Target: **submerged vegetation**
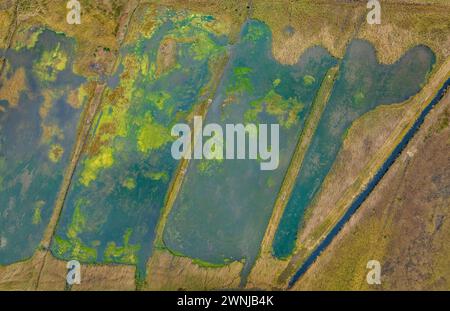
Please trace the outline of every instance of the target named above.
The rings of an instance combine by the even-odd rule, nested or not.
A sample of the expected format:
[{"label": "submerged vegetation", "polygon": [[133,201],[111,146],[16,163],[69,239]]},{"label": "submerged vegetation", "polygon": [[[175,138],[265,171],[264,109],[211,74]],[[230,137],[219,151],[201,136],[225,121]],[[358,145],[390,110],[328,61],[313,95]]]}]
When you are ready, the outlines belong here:
[{"label": "submerged vegetation", "polygon": [[302,82],[305,75],[321,81],[329,68],[335,64],[335,60],[324,50],[318,47],[310,49],[294,66],[285,66],[274,60],[270,52],[271,44],[271,33],[266,24],[256,20],[248,20],[243,26],[240,39],[231,49],[230,60],[222,77],[220,86],[206,116],[205,123],[232,124],[245,124],[252,123],[261,124],[280,123],[280,164],[277,170],[267,172],[261,171],[257,160],[221,161],[191,160],[182,186],[178,193],[164,229],[163,241],[170,251],[190,257],[214,266],[238,262],[244,263],[243,280],[254,263],[278,191],[305,119],[310,109],[314,97],[320,84],[316,83],[307,86]]},{"label": "submerged vegetation", "polygon": [[[345,138],[350,145],[355,140],[350,128],[356,120],[377,106],[401,102],[427,87],[430,68],[441,66],[449,56],[449,27],[446,1],[433,0],[433,4],[422,5],[417,1],[393,1],[385,4],[382,26],[370,27],[364,24],[365,6],[355,2],[332,3],[327,1],[188,1],[83,1],[82,25],[68,26],[64,18],[66,7],[55,0],[7,1],[0,8],[0,286],[19,286],[17,280],[3,282],[23,273],[27,287],[38,289],[39,283],[60,284],[53,279],[57,273],[66,273],[65,260],[79,259],[94,276],[91,281],[121,283],[120,268],[128,268],[129,288],[207,289],[243,286],[255,262],[259,259],[249,278],[255,287],[280,288],[324,233],[335,225],[334,211],[311,209]],[[195,115],[201,115],[207,123],[280,123],[280,165],[276,171],[260,172],[258,161],[193,160],[178,162],[171,157],[171,127],[177,123],[190,123]],[[329,287],[342,287],[346,280],[364,279],[364,256],[348,256],[350,248],[368,251],[361,234],[344,240],[344,252],[331,249],[344,268],[339,270],[333,261],[322,271],[341,270]],[[444,110],[422,141],[437,149],[431,138],[448,133],[449,113]],[[445,224],[440,208],[427,226],[437,244]],[[369,242],[375,245],[384,223],[372,217],[374,235]],[[417,150],[408,150],[406,165],[417,166]],[[428,176],[434,185],[443,185],[444,166],[440,176]],[[408,113],[391,118],[406,123],[413,109],[405,109]],[[306,214],[311,212],[310,230],[302,231]],[[441,270],[433,270],[433,281],[442,283]],[[403,243],[398,239],[388,247],[394,250]],[[414,235],[415,227],[410,226],[417,243],[425,233]],[[372,153],[371,141],[361,153]],[[407,202],[406,198],[396,198],[393,205]],[[373,137],[381,127],[368,128]],[[57,271],[46,280],[48,268]],[[348,171],[344,177],[353,176],[357,168]],[[145,284],[143,275],[152,275]],[[438,196],[430,190],[428,198]],[[328,91],[320,92],[321,83]],[[350,157],[343,153],[341,162]],[[346,196],[354,195],[347,189]]]},{"label": "submerged vegetation", "polygon": [[[74,176],[74,181],[70,188],[57,233],[60,238],[53,243],[54,253],[59,257],[99,262],[133,264],[138,266],[140,273],[144,272],[146,262],[150,254],[156,226],[170,182],[178,164],[170,155],[170,142],[174,141],[170,133],[171,126],[178,122],[189,122],[190,115],[206,97],[216,58],[225,56],[225,39],[209,31],[206,25],[217,22],[198,15],[161,9],[153,16],[144,10],[137,13],[136,22],[143,18],[152,19],[155,25],[150,33],[142,33],[133,41],[128,41],[121,50],[121,62],[112,77],[118,81],[116,85],[107,88],[89,143]],[[59,251],[62,244],[68,249],[68,244],[79,247],[89,244],[89,251],[76,253]],[[79,212],[83,215],[84,225],[79,227],[77,237],[71,236],[72,225]],[[117,232],[125,232],[123,237]]]},{"label": "submerged vegetation", "polygon": [[287,204],[273,243],[273,254],[278,258],[285,258],[291,255],[295,248],[298,230],[302,223],[303,215],[320,189],[323,182],[334,162],[348,129],[357,118],[381,104],[387,105],[401,102],[406,100],[421,90],[420,85],[425,82],[428,74],[432,69],[435,61],[435,55],[430,49],[423,46],[419,46],[411,49],[398,61],[391,65],[385,65],[378,63],[373,46],[368,42],[355,40],[350,43],[328,102],[307,151],[291,195]]},{"label": "submerged vegetation", "polygon": [[79,103],[77,108],[72,107],[67,100],[70,91],[78,89],[84,82],[83,78],[73,73],[72,67],[75,49],[73,40],[49,30],[39,29],[29,32],[33,43],[3,51],[6,61],[0,84],[0,206],[0,236],[8,241],[8,244],[0,249],[0,264],[7,264],[31,256],[37,247],[49,220],[56,197],[69,157],[69,152],[75,140],[77,125],[83,103]]}]

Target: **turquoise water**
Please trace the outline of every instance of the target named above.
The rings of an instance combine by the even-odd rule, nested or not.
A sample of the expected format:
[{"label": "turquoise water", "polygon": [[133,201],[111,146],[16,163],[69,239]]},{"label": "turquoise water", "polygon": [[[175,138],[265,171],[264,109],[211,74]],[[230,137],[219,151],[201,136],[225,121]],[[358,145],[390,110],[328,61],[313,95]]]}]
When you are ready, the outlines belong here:
[{"label": "turquoise water", "polygon": [[323,48],[315,47],[306,51],[296,65],[286,66],[275,61],[271,53],[271,32],[265,24],[252,19],[243,26],[239,42],[231,49],[231,57],[223,76],[218,92],[211,105],[204,123],[232,124],[241,123],[280,123],[280,166],[274,171],[262,171],[258,160],[191,160],[181,189],[166,224],[163,237],[165,245],[173,252],[215,264],[222,264],[235,260],[245,260],[244,279],[255,260],[282,181],[306,117],[310,110],[312,101],[328,69],[335,65],[336,61]]},{"label": "turquoise water", "polygon": [[411,49],[393,65],[384,65],[377,62],[375,51],[372,45],[365,41],[353,40],[349,46],[340,68],[339,74],[331,95],[306,154],[292,193],[278,228],[273,245],[273,254],[278,258],[283,258],[292,254],[304,213],[319,190],[334,161],[341,146],[346,132],[354,120],[378,106],[402,102],[417,93],[422,87],[435,61],[435,57],[432,51],[424,46],[418,46]]},{"label": "turquoise water", "polygon": [[[23,68],[26,84],[15,107],[5,100],[0,100],[0,162],[0,237],[2,241],[0,248],[0,264],[7,264],[30,257],[39,244],[50,217],[66,166],[69,160],[72,146],[75,138],[77,125],[81,109],[76,109],[67,103],[67,97],[70,91],[78,88],[84,80],[72,72],[72,66],[75,42],[61,35],[47,30],[43,31],[34,47],[5,51],[7,65],[3,75],[8,81]],[[38,66],[47,51],[58,51],[68,57],[63,71],[50,66]],[[65,151],[55,164],[49,157],[50,147],[59,145]],[[50,102],[51,106],[47,114],[39,113],[44,104],[44,94],[51,90]],[[58,130],[51,135],[44,137],[43,127],[51,127]],[[20,87],[17,83],[13,87]],[[0,88],[5,86],[0,84]]]},{"label": "turquoise water", "polygon": [[[179,163],[171,157],[170,149],[172,140],[170,130],[175,123],[184,122],[194,107],[209,96],[207,85],[212,77],[213,60],[225,57],[226,38],[216,36],[201,25],[214,21],[200,17],[169,14],[159,17],[157,30],[148,38],[142,37],[122,50],[119,72],[105,95],[100,115],[93,129],[89,145],[76,170],[52,245],[52,251],[55,256],[66,259],[77,259],[83,262],[110,262],[138,265],[140,276],[145,270],[145,264],[150,255],[156,226],[170,182]],[[159,46],[168,39],[176,41],[176,61],[167,72],[158,74],[157,59]],[[94,172],[90,167],[96,165],[101,168]]]}]

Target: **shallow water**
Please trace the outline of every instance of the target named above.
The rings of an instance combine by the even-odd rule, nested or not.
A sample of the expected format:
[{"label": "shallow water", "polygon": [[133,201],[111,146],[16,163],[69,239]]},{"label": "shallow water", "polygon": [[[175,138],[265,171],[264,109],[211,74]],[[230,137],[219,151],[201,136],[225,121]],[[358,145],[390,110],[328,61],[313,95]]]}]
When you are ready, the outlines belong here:
[{"label": "shallow water", "polygon": [[[166,14],[159,17],[159,26],[149,38],[142,37],[136,42],[124,47],[121,53],[121,64],[114,80],[104,97],[103,106],[92,132],[89,145],[77,168],[52,245],[52,251],[55,256],[66,259],[77,259],[83,262],[111,262],[137,265],[141,277],[151,252],[156,226],[170,182],[179,163],[171,157],[170,149],[173,139],[170,135],[171,127],[176,123],[185,121],[188,115],[208,94],[206,86],[212,77],[210,59],[224,57],[226,40],[209,32],[203,25],[210,22],[199,16],[185,15]],[[176,61],[161,74],[157,62],[159,46],[166,41],[169,50],[174,46],[171,40],[176,40]],[[206,42],[208,46],[201,46]]]},{"label": "shallow water", "polygon": [[317,258],[330,244],[336,236],[375,188],[404,149],[419,129],[425,120],[425,118],[432,109],[436,105],[440,102],[450,87],[450,79],[448,79],[428,105],[421,113],[413,125],[392,152],[375,175],[369,182],[365,189],[357,196],[343,216],[313,251],[296,272],[289,281],[288,287],[291,289],[298,280],[309,268],[313,264]]},{"label": "shallow water", "polygon": [[[72,66],[74,51],[74,42],[66,37],[45,29],[40,35],[34,47],[5,51],[7,65],[4,74],[6,79],[0,87],[19,88],[21,83],[16,81],[11,87],[6,80],[12,81],[14,75],[19,75],[22,70],[25,84],[15,107],[5,99],[0,101],[0,121],[0,264],[7,264],[30,257],[39,244],[50,217],[75,138],[77,125],[81,109],[74,108],[68,104],[67,97],[70,91],[76,90],[85,80],[72,72]],[[57,58],[64,54],[68,61],[59,68],[42,66],[45,52],[56,51]],[[52,161],[49,155],[51,149],[56,147],[63,149],[63,154]],[[44,128],[54,128],[53,134],[44,135]],[[45,93],[48,98],[49,108],[44,110]],[[57,62],[53,58],[52,63]]]},{"label": "shallow water", "polygon": [[417,93],[421,88],[435,61],[435,57],[432,51],[423,45],[411,49],[395,63],[391,65],[378,64],[373,45],[365,41],[353,40],[349,46],[340,68],[340,72],[336,81],[331,95],[306,154],[294,188],[283,215],[273,243],[273,254],[278,258],[283,258],[292,254],[304,213],[319,190],[326,176],[331,169],[346,133],[353,121],[368,111],[382,104],[385,105],[402,102]]},{"label": "shallow water", "polygon": [[314,97],[327,70],[337,63],[323,48],[315,47],[306,51],[297,64],[288,67],[275,61],[271,53],[271,34],[269,28],[261,22],[253,20],[246,23],[242,31],[240,40],[232,49],[230,61],[226,69],[217,94],[208,113],[204,124],[213,122],[223,125],[229,123],[280,123],[280,165],[275,171],[262,171],[258,160],[191,160],[184,182],[166,224],[163,238],[165,244],[171,251],[191,257],[199,261],[220,265],[235,260],[245,260],[244,278],[248,272],[256,257],[277,195],[305,119],[308,114]]}]

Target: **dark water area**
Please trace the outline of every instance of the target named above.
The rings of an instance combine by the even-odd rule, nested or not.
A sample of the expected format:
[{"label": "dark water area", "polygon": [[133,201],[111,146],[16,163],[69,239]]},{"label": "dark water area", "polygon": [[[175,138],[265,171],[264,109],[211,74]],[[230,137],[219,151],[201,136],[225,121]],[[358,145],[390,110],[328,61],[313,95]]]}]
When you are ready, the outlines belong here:
[{"label": "dark water area", "polygon": [[[30,257],[38,246],[49,220],[62,179],[65,167],[68,163],[81,110],[73,108],[67,101],[68,93],[80,87],[85,80],[72,72],[74,48],[74,41],[66,37],[45,29],[39,36],[38,40],[34,47],[4,51],[7,63],[4,73],[4,80],[0,83],[0,87],[17,88],[18,98],[17,103],[11,103],[6,100],[1,100],[0,119],[0,240],[0,265],[8,264]],[[65,59],[65,64],[57,68],[51,63],[44,63],[46,58],[45,53],[54,53],[56,59]],[[52,160],[49,153],[56,146],[64,152],[59,158]],[[44,133],[44,128],[53,129],[50,135]],[[23,72],[23,79],[12,80]],[[44,93],[50,92],[48,96],[46,105]],[[8,81],[15,81],[11,86]]]},{"label": "dark water area", "polygon": [[[213,76],[210,59],[224,57],[226,41],[208,31],[197,17],[169,14],[159,17],[157,30],[150,36],[141,38],[123,48],[118,72],[111,78],[98,118],[93,126],[90,145],[80,161],[74,176],[52,245],[52,252],[56,257],[68,260],[77,259],[82,262],[132,264],[137,266],[139,279],[145,276],[146,263],[151,254],[156,227],[172,179],[179,162],[171,157],[171,141],[170,130],[175,123],[184,122],[196,105],[205,99],[207,86]],[[158,61],[158,52],[164,41],[174,45],[175,56],[171,67],[161,74]],[[207,46],[198,48],[197,42],[207,42]]]},{"label": "dark water area", "polygon": [[411,49],[395,63],[391,65],[378,64],[374,47],[367,41],[354,40],[350,44],[340,67],[340,71],[329,100],[320,120],[316,131],[308,148],[293,190],[276,233],[273,245],[273,254],[278,258],[284,258],[292,254],[304,213],[318,192],[326,176],[332,167],[347,132],[354,120],[378,106],[403,102],[420,91],[435,61],[435,56],[430,49],[424,46],[418,46]]},{"label": "dark water area", "polygon": [[306,260],[294,275],[289,282],[289,287],[292,287],[296,283],[316,260],[321,253],[326,249],[344,226],[363,203],[374,189],[397,159],[416,133],[420,128],[429,112],[437,105],[447,92],[450,86],[450,79],[445,82],[436,95],[423,111],[413,125],[406,134],[368,184],[364,190],[357,196],[341,219],[336,224],[321,243],[316,248]]},{"label": "dark water area", "polygon": [[347,132],[353,121],[365,113],[380,105],[385,105],[402,102],[420,91],[435,61],[435,57],[432,51],[423,45],[411,49],[395,63],[391,65],[384,65],[377,62],[375,51],[372,45],[365,41],[354,40],[349,46],[341,66],[340,73],[334,86],[332,93],[307,152],[294,188],[285,210],[276,234],[273,246],[273,254],[280,259],[292,254],[304,213],[318,192],[326,176],[332,167]]},{"label": "dark water area", "polygon": [[264,233],[272,212],[273,206],[306,118],[310,110],[312,102],[328,69],[337,63],[324,48],[316,47],[307,50],[295,65],[289,66],[278,63],[273,57],[271,51],[271,31],[265,24],[255,20],[250,20],[244,26],[238,43],[232,47],[230,60],[224,72],[220,86],[203,124],[214,123],[221,125],[243,123],[265,124],[280,123],[280,162],[278,168],[272,171],[262,171],[258,160],[247,159],[237,160],[191,160],[181,189],[166,224],[163,238],[165,244],[172,252],[193,258],[199,262],[209,264],[222,265],[234,261],[245,261],[243,279],[245,279],[257,256]]}]

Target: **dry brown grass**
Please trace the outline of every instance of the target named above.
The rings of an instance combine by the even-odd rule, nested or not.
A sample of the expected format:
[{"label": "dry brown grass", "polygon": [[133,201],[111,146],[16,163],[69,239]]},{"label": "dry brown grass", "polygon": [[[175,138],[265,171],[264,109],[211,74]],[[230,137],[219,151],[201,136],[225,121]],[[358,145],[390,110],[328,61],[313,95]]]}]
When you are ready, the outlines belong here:
[{"label": "dry brown grass", "polygon": [[[344,55],[347,42],[353,38],[359,26],[365,17],[365,7],[358,3],[351,2],[319,1],[306,0],[296,1],[285,0],[275,1],[257,0],[252,2],[254,3],[254,11],[252,17],[262,21],[269,25],[273,34],[273,53],[276,59],[281,62],[287,64],[294,64],[306,49],[315,45],[320,45],[327,49],[333,56],[341,58]],[[285,28],[289,26],[293,28],[293,34],[287,33]]]},{"label": "dry brown grass", "polygon": [[82,279],[81,284],[72,286],[71,290],[76,291],[92,291],[90,290],[111,291],[117,290],[126,291],[132,291],[136,289],[135,278],[135,272],[136,268],[134,266],[120,265],[83,265],[81,268]]},{"label": "dry brown grass", "polygon": [[165,250],[155,250],[148,264],[148,275],[144,289],[147,290],[209,290],[225,288],[238,288],[240,281],[240,273],[244,265],[239,262],[234,262],[227,266],[214,268],[206,267],[202,267],[194,263],[193,260],[186,257],[175,256]]},{"label": "dry brown grass", "polygon": [[391,63],[395,61],[411,47],[422,44],[429,46],[436,54],[440,63],[450,56],[450,6],[441,4],[430,5],[389,3],[383,3],[382,8],[382,20],[380,25],[370,25],[364,22],[357,37],[370,41],[375,46],[379,60],[384,63]]},{"label": "dry brown grass", "polygon": [[[440,62],[450,55],[450,6],[448,2],[442,1],[434,1],[432,6],[425,1],[382,1],[382,21],[380,25],[370,25],[366,23],[366,16],[369,11],[366,7],[366,1],[318,1],[302,0],[298,1],[282,0],[277,1],[255,0],[254,5],[254,12],[253,17],[265,22],[271,27],[273,34],[273,53],[276,59],[283,63],[292,64],[296,62],[301,54],[308,48],[315,45],[320,45],[329,50],[332,55],[339,58],[343,57],[347,43],[353,38],[365,39],[374,44],[377,49],[379,60],[385,63],[392,63],[405,53],[407,49],[419,44],[426,44],[435,51]],[[293,34],[288,34],[285,29],[290,26],[294,29]]]},{"label": "dry brown grass", "polygon": [[[375,289],[391,290],[406,289],[412,290],[425,289],[448,289],[450,285],[450,270],[448,265],[450,228],[448,220],[450,201],[448,196],[450,159],[447,154],[450,147],[450,129],[448,125],[441,127],[435,127],[450,109],[450,94],[430,113],[421,129],[414,138],[374,191],[327,250],[293,288],[297,290],[312,289]],[[378,286],[369,286],[364,279],[368,270],[364,267],[369,259],[379,260],[382,265],[382,284]]]},{"label": "dry brown grass", "polygon": [[119,20],[117,12],[111,11],[109,1],[94,2],[85,0],[81,1],[82,11],[81,25],[69,25],[66,20],[67,10],[65,3],[58,0],[45,0],[35,1],[27,0],[21,2],[18,18],[19,24],[16,30],[13,46],[18,43],[24,40],[28,29],[31,27],[45,27],[52,30],[65,33],[67,36],[75,38],[77,43],[77,49],[75,63],[74,67],[77,72],[87,76],[95,76],[98,74],[89,66],[93,60],[98,47],[107,48],[114,52],[118,51],[119,45],[116,32],[118,27]]},{"label": "dry brown grass", "polygon": [[[382,7],[382,25],[370,26],[365,23],[365,2],[322,1],[252,0],[253,7],[247,8],[247,1],[163,0],[157,4],[153,1],[143,1],[141,8],[165,6],[215,16],[220,22],[214,31],[228,35],[235,40],[246,17],[251,16],[267,23],[273,31],[273,54],[282,63],[294,64],[305,50],[314,45],[322,45],[337,57],[342,57],[348,42],[355,37],[369,40],[377,48],[379,60],[387,63],[395,61],[409,48],[418,44],[427,44],[437,53],[439,66],[450,54],[450,32],[449,7],[446,0],[433,0],[434,5],[425,5],[420,0],[386,0]],[[337,195],[320,196],[299,241],[313,247],[319,236],[336,220],[346,202],[352,198],[374,167],[376,161],[381,161],[383,157],[369,159],[363,155],[349,149],[348,145],[368,144],[375,150],[384,136],[397,124],[396,130],[401,132],[416,112],[408,110],[402,118],[398,115],[406,110],[400,106],[379,109],[355,122],[331,175],[325,181],[324,193]],[[130,16],[124,13],[119,19],[112,1],[94,1],[82,0],[82,6],[92,8],[84,12],[81,25],[68,25],[65,20],[67,10],[59,0],[25,0],[19,14],[19,24],[13,42],[13,47],[22,41],[29,26],[41,26],[65,33],[77,40],[76,62],[75,67],[78,72],[88,76],[95,76],[89,65],[94,61],[110,64],[106,71],[111,71],[116,63],[114,58],[125,35],[116,31]],[[208,289],[238,286],[242,263],[236,262],[221,268],[210,268],[200,267],[187,258],[174,256],[166,251],[156,250],[150,260],[146,289]],[[42,251],[38,251],[30,260],[0,268],[0,289],[34,289],[38,281],[38,289],[63,289],[64,262],[55,259],[48,254],[45,258],[45,265],[38,266],[44,259]],[[134,289],[134,268],[123,266],[87,266],[87,283],[78,289]],[[298,256],[288,269],[288,261],[278,261],[269,257],[257,263],[249,277],[248,287],[274,288],[286,284],[277,280],[282,271],[292,271],[302,259]],[[341,256],[344,267],[341,274],[342,280],[341,284],[330,284],[331,288],[341,287],[361,288],[360,276],[366,271],[359,264],[367,259],[361,256],[358,263],[352,261],[351,251],[362,250],[368,255],[376,254],[367,251],[363,233],[345,253],[329,252]],[[311,288],[323,286],[326,276],[309,279],[313,274],[336,266],[327,265],[313,268],[297,288]],[[133,40],[140,32],[151,31],[154,24],[155,11],[150,11],[144,25],[133,24],[129,29],[128,40]],[[367,225],[371,232],[379,232],[391,219],[380,210],[378,219]],[[0,10],[0,26],[11,25],[12,10]],[[10,27],[0,27],[0,48],[6,44]],[[104,60],[93,57],[99,46],[109,48],[113,53],[103,55]],[[441,257],[436,257],[438,270],[447,271],[443,267],[447,252],[443,251]],[[375,123],[371,131],[366,130],[373,121],[381,119],[382,123]],[[49,228],[44,239],[48,241],[54,231]],[[357,137],[358,128],[368,134],[363,137]],[[286,26],[294,27],[293,34],[286,34]],[[358,278],[347,277],[350,268]],[[55,214],[52,224],[56,223],[59,215]],[[161,218],[160,230],[166,219]],[[329,206],[339,206],[333,212]],[[114,1],[120,5],[128,1]],[[345,164],[349,157],[355,160]],[[355,217],[349,227],[359,219]],[[375,243],[378,237],[375,233],[375,239],[370,243]],[[390,148],[390,144],[386,144],[385,151]],[[379,252],[383,253],[384,243]],[[117,283],[124,283],[116,288]]]},{"label": "dry brown grass", "polygon": [[13,8],[11,7],[5,8],[7,7],[3,8],[0,8],[0,49],[5,49],[7,46],[9,31],[10,26],[13,20]]},{"label": "dry brown grass", "polygon": [[[49,290],[53,291],[66,289],[66,278],[67,274],[66,261],[59,260],[39,249],[30,259],[21,262],[6,266],[0,266],[0,290]],[[81,284],[72,286],[71,290],[135,290],[135,267],[123,265],[81,265]]]},{"label": "dry brown grass", "polygon": [[21,92],[27,88],[27,86],[24,68],[19,68],[13,74],[10,79],[5,79],[1,88],[0,89],[0,100],[7,100],[11,107],[16,107],[18,104]]},{"label": "dry brown grass", "polygon": [[0,266],[0,290],[36,290],[36,283],[38,278],[40,265],[43,259],[44,253],[39,251],[37,251],[34,256],[30,259],[20,262],[5,266]]}]

